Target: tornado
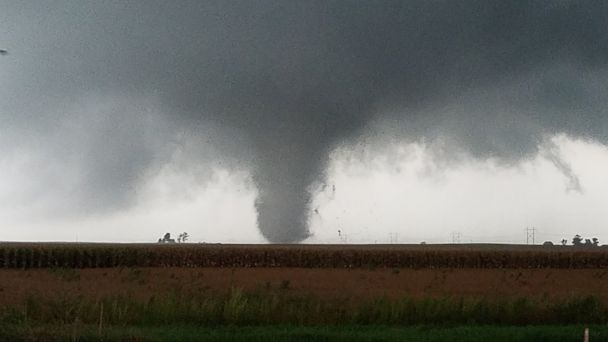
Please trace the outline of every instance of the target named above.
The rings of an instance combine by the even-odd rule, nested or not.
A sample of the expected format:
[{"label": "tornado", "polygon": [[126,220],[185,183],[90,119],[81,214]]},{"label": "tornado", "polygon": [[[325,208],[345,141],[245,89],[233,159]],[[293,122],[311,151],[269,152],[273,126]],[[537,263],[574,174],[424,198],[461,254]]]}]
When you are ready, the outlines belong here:
[{"label": "tornado", "polygon": [[470,157],[517,163],[543,152],[568,179],[573,190],[582,188],[571,168],[547,147],[547,137],[562,134],[606,144],[608,128],[608,4],[601,2],[573,1],[537,1],[511,2],[488,0],[444,1],[292,1],[288,0],[244,1],[237,0],[183,1],[178,5],[164,1],[87,2],[61,1],[4,4],[0,22],[12,25],[2,44],[11,47],[11,58],[2,58],[2,103],[0,137],[2,155],[17,158],[25,151],[42,165],[50,160],[59,165],[56,169],[40,168],[41,184],[33,185],[36,198],[71,199],[65,210],[78,214],[94,215],[124,210],[137,203],[137,189],[171,160],[181,145],[180,137],[189,136],[196,145],[181,154],[191,168],[220,164],[249,171],[257,196],[254,204],[259,230],[268,241],[285,243],[300,242],[311,236],[308,220],[316,186],[325,182],[330,153],[338,148],[364,144],[369,137],[411,142],[447,141],[440,159],[464,150]]}]

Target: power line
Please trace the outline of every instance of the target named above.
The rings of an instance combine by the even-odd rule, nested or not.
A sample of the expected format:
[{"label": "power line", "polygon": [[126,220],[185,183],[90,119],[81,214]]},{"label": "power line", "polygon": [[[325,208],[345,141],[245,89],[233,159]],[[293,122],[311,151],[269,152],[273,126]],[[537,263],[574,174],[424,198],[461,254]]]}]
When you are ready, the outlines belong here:
[{"label": "power line", "polygon": [[529,245],[531,240],[533,246],[535,243],[535,236],[537,229],[534,227],[530,228],[528,227],[527,226],[525,230],[526,232],[526,244]]},{"label": "power line", "polygon": [[389,235],[389,240],[391,244],[396,243],[398,243],[399,235],[397,232],[390,232]]},{"label": "power line", "polygon": [[460,232],[456,231],[451,233],[451,239],[453,244],[456,244],[461,242],[461,240],[462,234]]}]

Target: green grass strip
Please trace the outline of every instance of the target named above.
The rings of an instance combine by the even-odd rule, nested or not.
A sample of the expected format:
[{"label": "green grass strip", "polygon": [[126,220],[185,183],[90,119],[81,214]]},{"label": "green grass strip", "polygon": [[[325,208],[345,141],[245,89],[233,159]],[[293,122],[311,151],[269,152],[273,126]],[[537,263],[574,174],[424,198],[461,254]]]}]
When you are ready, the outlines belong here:
[{"label": "green grass strip", "polygon": [[[54,341],[74,340],[81,341],[218,341],[251,342],[290,341],[294,342],[305,341],[406,341],[428,342],[445,341],[483,342],[520,341],[550,342],[563,341],[582,341],[585,326],[527,326],[517,327],[475,326],[442,327],[428,326],[404,327],[366,326],[334,326],[312,327],[276,326],[208,328],[210,327],[170,325],[166,326],[134,326],[105,328],[100,335],[97,327],[89,325],[75,325],[53,326],[47,325],[33,326],[23,325],[0,325],[0,341],[29,341],[33,340]],[[608,326],[590,326],[591,341],[608,341]]]}]

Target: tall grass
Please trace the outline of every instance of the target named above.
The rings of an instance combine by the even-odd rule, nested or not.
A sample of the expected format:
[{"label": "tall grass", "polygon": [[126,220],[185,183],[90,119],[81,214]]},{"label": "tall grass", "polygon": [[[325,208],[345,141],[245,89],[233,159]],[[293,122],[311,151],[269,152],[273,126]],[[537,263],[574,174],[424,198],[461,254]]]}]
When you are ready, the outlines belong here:
[{"label": "tall grass", "polygon": [[608,322],[608,307],[595,297],[585,297],[565,299],[557,302],[522,298],[489,300],[485,299],[433,298],[419,299],[406,298],[394,300],[386,298],[362,302],[345,299],[334,299],[330,300],[314,297],[298,297],[274,293],[245,293],[239,289],[232,289],[229,293],[219,296],[169,294],[161,298],[155,296],[144,302],[125,297],[111,297],[98,300],[66,296],[54,299],[31,297],[20,306],[0,309],[0,322],[18,323],[31,322],[62,325],[77,322],[92,324],[99,322],[103,307],[103,323],[107,325],[132,325],[189,324],[211,326],[230,325],[241,326],[264,325],[385,325],[406,326],[435,324],[450,325],[533,325],[546,324],[556,325],[577,324],[604,324]]}]

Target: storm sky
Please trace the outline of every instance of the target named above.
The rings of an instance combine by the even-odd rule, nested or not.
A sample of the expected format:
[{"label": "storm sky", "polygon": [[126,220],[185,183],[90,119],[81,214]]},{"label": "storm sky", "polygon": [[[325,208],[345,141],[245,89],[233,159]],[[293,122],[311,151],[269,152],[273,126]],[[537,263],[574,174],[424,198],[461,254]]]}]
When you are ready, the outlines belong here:
[{"label": "storm sky", "polygon": [[75,1],[0,1],[0,47],[10,53],[0,57],[0,208],[0,239],[52,240],[77,235],[96,241],[145,240],[145,236],[186,229],[200,240],[294,242],[333,242],[338,229],[360,242],[374,242],[391,232],[410,239],[438,239],[457,229],[485,241],[514,240],[526,225],[541,226],[547,235],[602,234],[608,221],[602,206],[608,199],[605,187],[608,144],[608,3],[595,1]]}]

